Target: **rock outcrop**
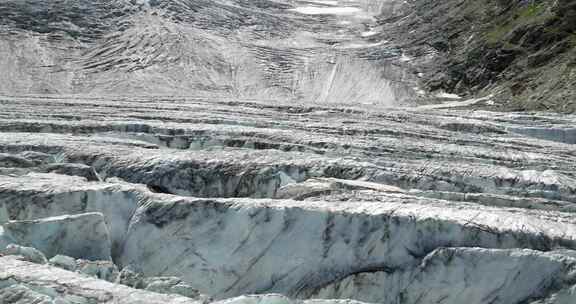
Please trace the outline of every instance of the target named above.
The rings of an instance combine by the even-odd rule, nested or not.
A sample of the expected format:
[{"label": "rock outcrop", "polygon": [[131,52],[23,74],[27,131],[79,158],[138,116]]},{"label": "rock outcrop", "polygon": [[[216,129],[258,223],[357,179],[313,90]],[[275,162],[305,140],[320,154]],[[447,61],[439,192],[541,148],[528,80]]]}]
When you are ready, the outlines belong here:
[{"label": "rock outcrop", "polygon": [[380,17],[384,30],[380,39],[391,40],[411,58],[416,73],[420,73],[428,90],[455,93],[463,96],[492,95],[496,103],[482,104],[482,108],[507,111],[534,110],[569,112],[576,111],[574,87],[576,83],[574,68],[576,60],[574,34],[576,30],[576,2],[572,0],[551,1],[539,0],[491,0],[487,1],[461,0],[438,1],[432,0],[404,1],[404,7],[395,14],[385,13]]}]

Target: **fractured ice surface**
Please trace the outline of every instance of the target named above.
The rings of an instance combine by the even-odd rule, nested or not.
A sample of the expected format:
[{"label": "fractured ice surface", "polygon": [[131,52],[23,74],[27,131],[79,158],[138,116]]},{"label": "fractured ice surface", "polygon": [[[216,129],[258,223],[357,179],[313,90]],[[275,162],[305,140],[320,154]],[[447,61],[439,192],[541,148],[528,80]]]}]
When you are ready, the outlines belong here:
[{"label": "fractured ice surface", "polygon": [[570,289],[574,284],[575,262],[574,258],[559,254],[538,252],[529,250],[500,250],[476,248],[443,248],[432,252],[414,269],[385,269],[378,271],[355,274],[329,284],[314,292],[313,297],[328,298],[354,298],[368,302],[396,303],[400,298],[405,303],[524,303],[527,299],[536,298],[547,295],[550,289]]},{"label": "fractured ice surface", "polygon": [[[94,183],[79,184],[69,190],[59,186],[59,176],[48,175],[36,186],[40,189],[48,187],[55,190],[53,195],[69,198],[61,203],[72,206],[79,203],[64,193],[70,190],[79,194],[99,189],[96,196],[110,197],[109,192],[124,196],[127,201],[141,199],[136,203],[140,206],[132,216],[123,244],[116,259],[119,264],[142,269],[145,276],[177,276],[199,292],[219,298],[235,296],[245,293],[277,292],[297,297],[310,294],[336,281],[357,274],[396,271],[400,274],[410,274],[409,269],[418,267],[424,258],[439,247],[531,248],[546,251],[556,248],[573,248],[574,222],[569,213],[555,212],[551,214],[514,208],[491,207],[423,198],[399,192],[381,192],[382,202],[333,202],[233,199],[196,199],[149,193],[144,188],[113,185],[103,187]],[[471,263],[451,267],[464,271],[475,265],[487,264],[473,261],[476,257],[497,261],[499,251],[470,249],[463,258]],[[372,293],[359,292],[344,296],[370,302],[375,300],[361,298]],[[7,177],[1,183],[18,187],[16,180],[24,177]],[[12,200],[12,204],[8,203],[8,209],[18,208],[19,202]],[[45,206],[45,211],[54,210],[54,202]],[[424,284],[438,280],[433,276],[424,280]],[[382,304],[388,298],[375,296]],[[546,272],[538,270],[535,274],[544,276]],[[479,277],[485,277],[488,273],[478,272]],[[503,257],[503,264],[512,262]],[[555,270],[546,264],[543,269]],[[518,297],[528,294],[518,292]],[[388,297],[395,297],[388,290]],[[77,195],[79,202],[83,195]]]},{"label": "fractured ice surface", "polygon": [[461,110],[466,106],[490,102],[490,97],[410,108],[397,107],[399,102],[416,99],[417,77],[404,69],[419,60],[387,43],[385,28],[372,17],[398,11],[405,1],[364,0],[326,1],[242,0],[68,1],[2,0],[0,8],[0,62],[0,104],[0,304],[188,303],[247,304],[571,304],[576,303],[576,153],[574,148],[576,116],[544,113],[499,113]]},{"label": "fractured ice surface", "polygon": [[172,295],[164,295],[147,291],[137,290],[118,284],[111,283],[64,270],[50,266],[21,261],[16,257],[9,256],[0,258],[1,267],[0,272],[0,303],[12,303],[17,304],[40,303],[44,304],[55,303],[97,303],[156,304],[160,303],[173,304],[192,304],[197,302],[189,298]]},{"label": "fractured ice surface", "polygon": [[[398,109],[367,112],[361,109],[241,101],[189,99],[115,99],[17,98],[0,98],[4,110],[21,115],[0,115],[0,152],[5,160],[0,176],[0,246],[16,243],[37,248],[63,268],[72,269],[70,261],[55,255],[62,254],[85,260],[85,274],[143,289],[189,296],[204,301],[285,302],[351,300],[388,304],[407,303],[570,303],[575,300],[573,272],[576,229],[576,155],[571,144],[519,134],[514,129],[538,124],[565,125],[576,121],[571,115],[466,112],[451,110]],[[83,120],[70,120],[43,114],[57,111],[79,117]],[[18,293],[31,286],[22,283],[8,291]],[[95,260],[112,260],[119,272]],[[233,298],[253,293],[274,295]],[[31,111],[31,105],[48,110]]]},{"label": "fractured ice surface", "polygon": [[67,255],[78,258],[82,257],[91,259],[102,260],[109,260],[111,251],[111,242],[109,232],[101,213],[84,213],[86,214],[58,216],[34,220],[12,221],[4,224],[4,232],[9,238],[22,245],[35,248],[41,251],[49,258],[59,254]]}]

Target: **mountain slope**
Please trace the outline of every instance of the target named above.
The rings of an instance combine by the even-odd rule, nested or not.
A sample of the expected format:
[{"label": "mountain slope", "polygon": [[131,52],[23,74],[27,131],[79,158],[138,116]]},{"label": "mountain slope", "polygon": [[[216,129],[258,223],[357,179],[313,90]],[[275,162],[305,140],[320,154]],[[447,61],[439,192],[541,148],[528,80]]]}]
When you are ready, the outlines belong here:
[{"label": "mountain slope", "polygon": [[[37,0],[1,0],[0,6],[0,67],[5,73],[0,74],[0,92],[12,94],[52,94],[175,95],[220,96],[246,98],[324,102],[355,102],[393,104],[414,95],[406,73],[388,63],[399,53],[382,44],[371,42],[360,34],[376,20],[371,15],[380,11],[381,7],[372,8],[369,1],[353,4],[350,9],[361,11],[363,6],[375,12],[365,11],[362,16],[330,14],[302,14],[294,9],[308,4],[268,0],[256,1],[157,0],[153,1],[87,0],[50,1],[48,6]],[[318,4],[320,9],[331,6]]]},{"label": "mountain slope", "polygon": [[569,112],[576,112],[576,32],[576,1],[571,0],[551,1],[529,0],[491,0],[487,1],[459,0],[438,1],[430,0],[419,0],[408,3],[403,14],[381,20],[397,44],[405,48],[410,55],[419,58],[416,69],[425,74],[426,86],[429,90],[446,91],[463,95],[483,95],[494,94],[499,102],[493,109],[506,110],[549,110]]}]

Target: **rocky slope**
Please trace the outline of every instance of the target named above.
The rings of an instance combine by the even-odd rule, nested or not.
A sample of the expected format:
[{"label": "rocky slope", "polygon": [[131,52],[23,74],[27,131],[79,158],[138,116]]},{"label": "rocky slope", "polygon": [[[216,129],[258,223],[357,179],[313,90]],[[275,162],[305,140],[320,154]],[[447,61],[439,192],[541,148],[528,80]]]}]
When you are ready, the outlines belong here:
[{"label": "rocky slope", "polygon": [[390,37],[411,56],[417,58],[415,66],[416,72],[424,74],[426,86],[429,90],[454,93],[461,95],[494,95],[498,103],[488,108],[499,110],[547,110],[565,112],[575,112],[576,58],[576,2],[571,0],[550,1],[530,0],[491,0],[487,1],[459,0],[440,1],[428,0],[407,1],[401,13],[383,15],[380,21]]}]

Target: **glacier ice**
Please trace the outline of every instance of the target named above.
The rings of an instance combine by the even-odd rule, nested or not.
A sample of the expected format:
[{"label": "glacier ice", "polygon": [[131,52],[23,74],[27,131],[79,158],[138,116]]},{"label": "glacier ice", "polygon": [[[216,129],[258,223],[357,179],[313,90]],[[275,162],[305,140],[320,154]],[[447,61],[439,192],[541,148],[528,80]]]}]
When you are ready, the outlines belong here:
[{"label": "glacier ice", "polygon": [[[570,303],[575,300],[572,273],[575,245],[576,157],[571,144],[519,134],[511,129],[543,122],[562,125],[576,120],[569,115],[535,114],[529,118],[517,113],[458,112],[454,110],[399,109],[370,113],[357,109],[344,110],[337,108],[190,99],[137,101],[131,100],[51,99],[2,97],[3,107],[21,116],[0,116],[0,152],[9,160],[0,171],[0,248],[13,244],[34,248],[50,259],[47,265],[26,264],[27,269],[54,269],[56,265],[76,272],[64,275],[117,283],[152,298],[159,292],[180,295],[183,301],[286,301],[290,302],[355,301],[386,304],[427,302],[460,303]],[[28,281],[0,288],[2,292],[56,301],[52,292],[44,293]],[[56,107],[84,117],[79,121],[64,121],[42,115],[21,118],[31,112],[30,104],[49,109]],[[153,118],[126,124],[126,114],[108,110],[122,106]],[[84,261],[83,272],[60,254]],[[86,109],[103,108],[109,116],[105,120]],[[179,106],[194,110],[184,114],[174,108]],[[3,263],[16,263],[11,256],[1,258]],[[178,145],[161,144],[173,139]],[[142,106],[154,103],[154,111]],[[211,141],[211,145],[191,145]],[[123,291],[114,297],[122,300]],[[84,133],[71,135],[75,129]]]}]

